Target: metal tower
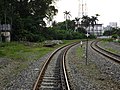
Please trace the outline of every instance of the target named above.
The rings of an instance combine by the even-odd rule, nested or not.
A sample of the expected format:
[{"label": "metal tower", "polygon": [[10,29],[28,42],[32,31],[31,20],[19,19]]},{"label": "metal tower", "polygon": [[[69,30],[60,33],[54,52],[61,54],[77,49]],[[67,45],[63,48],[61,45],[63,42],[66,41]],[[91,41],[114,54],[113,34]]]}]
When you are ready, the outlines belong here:
[{"label": "metal tower", "polygon": [[87,5],[86,0],[78,0],[78,16],[80,19],[83,15],[87,15]]}]

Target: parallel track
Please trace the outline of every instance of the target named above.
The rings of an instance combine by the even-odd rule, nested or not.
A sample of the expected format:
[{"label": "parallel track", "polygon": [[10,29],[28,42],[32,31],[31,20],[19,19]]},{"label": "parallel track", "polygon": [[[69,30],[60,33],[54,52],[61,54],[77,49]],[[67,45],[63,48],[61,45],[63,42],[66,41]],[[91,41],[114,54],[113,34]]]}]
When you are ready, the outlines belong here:
[{"label": "parallel track", "polygon": [[112,60],[113,60],[118,63],[120,64],[120,55],[118,55],[107,50],[102,48],[102,47],[98,45],[98,42],[100,41],[93,41],[91,44],[92,49],[93,49],[103,55],[111,59]]},{"label": "parallel track", "polygon": [[66,54],[69,49],[70,48],[75,45],[79,43],[75,43],[73,44],[64,46],[54,51],[51,55],[46,61],[41,71],[40,72],[40,73],[35,84],[34,85],[33,90],[70,90],[70,87],[67,75],[65,63],[65,58]]}]

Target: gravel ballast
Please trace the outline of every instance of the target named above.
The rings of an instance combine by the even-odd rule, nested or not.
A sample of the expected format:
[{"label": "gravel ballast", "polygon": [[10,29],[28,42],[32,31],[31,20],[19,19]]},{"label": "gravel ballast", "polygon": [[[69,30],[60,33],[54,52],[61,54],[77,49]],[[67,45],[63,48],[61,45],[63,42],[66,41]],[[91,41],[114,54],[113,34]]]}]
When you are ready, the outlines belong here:
[{"label": "gravel ballast", "polygon": [[119,55],[120,55],[120,44],[118,44],[114,42],[110,42],[106,41],[107,42],[103,41],[105,42],[101,41],[97,44],[100,46],[105,49],[107,49],[107,50]]},{"label": "gravel ballast", "polygon": [[[69,72],[69,76],[72,89],[75,90],[120,90],[120,65],[112,61],[111,61],[103,56],[99,54],[95,51],[90,48],[92,47],[89,47],[88,54],[88,61],[86,66],[85,61],[85,45],[81,49],[80,45],[78,45],[70,49],[67,55],[66,59],[68,72]],[[78,52],[79,49],[82,53],[79,53],[78,55],[79,50]]]},{"label": "gravel ballast", "polygon": [[[31,90],[33,86],[33,85],[35,82],[39,72],[43,64],[47,58],[48,58],[51,53],[48,53],[48,54],[44,56],[38,60],[33,62],[29,62],[29,66],[30,67],[26,68],[20,72],[17,76],[12,74],[8,76],[8,75],[11,70],[10,71],[11,67],[10,69],[8,68],[13,66],[11,66],[12,64],[15,68],[15,63],[12,63],[11,65],[10,60],[5,59],[5,60],[2,58],[0,58],[0,64],[3,64],[1,65],[2,68],[1,69],[0,76],[4,75],[3,76],[5,77],[1,79],[5,80],[1,82],[0,85],[0,90]],[[2,67],[3,66],[5,66],[5,64],[10,64],[8,65],[6,66],[8,67]],[[6,80],[6,77],[8,81],[4,81]],[[5,61],[9,61],[10,62],[5,62]]]}]

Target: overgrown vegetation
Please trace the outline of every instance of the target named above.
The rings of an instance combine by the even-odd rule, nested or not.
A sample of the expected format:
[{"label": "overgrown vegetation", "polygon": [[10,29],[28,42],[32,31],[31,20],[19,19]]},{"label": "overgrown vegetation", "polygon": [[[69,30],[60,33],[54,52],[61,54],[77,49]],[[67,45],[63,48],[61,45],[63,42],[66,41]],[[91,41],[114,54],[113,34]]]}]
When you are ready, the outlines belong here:
[{"label": "overgrown vegetation", "polygon": [[45,21],[42,19],[45,19],[46,18],[49,22],[58,11],[54,6],[53,4],[54,0],[0,0],[0,24],[11,24],[12,26],[11,34],[12,40],[17,41],[30,41],[34,42],[38,41],[42,41],[46,39],[45,35],[42,34],[48,32],[44,32],[47,30]]},{"label": "overgrown vegetation", "polygon": [[32,43],[29,45],[21,43],[12,42],[10,43],[2,43],[0,46],[0,57],[6,57],[11,58],[15,60],[20,60],[25,61],[32,60],[40,58],[40,56],[41,56],[46,53],[52,50],[52,48],[50,48],[42,47],[41,44],[34,44]]},{"label": "overgrown vegetation", "polygon": [[119,37],[120,37],[120,28],[111,28],[111,29],[104,32],[104,35],[109,36],[113,36],[111,37],[115,39]]},{"label": "overgrown vegetation", "polygon": [[11,58],[15,60],[21,60],[25,61],[32,60],[36,60],[40,58],[42,56],[55,49],[59,47],[60,46],[68,44],[75,41],[79,41],[77,40],[72,41],[74,40],[65,40],[63,44],[54,46],[55,47],[44,47],[44,42],[38,43],[23,42],[17,42],[5,43],[1,43],[0,46],[0,57],[4,57]]}]

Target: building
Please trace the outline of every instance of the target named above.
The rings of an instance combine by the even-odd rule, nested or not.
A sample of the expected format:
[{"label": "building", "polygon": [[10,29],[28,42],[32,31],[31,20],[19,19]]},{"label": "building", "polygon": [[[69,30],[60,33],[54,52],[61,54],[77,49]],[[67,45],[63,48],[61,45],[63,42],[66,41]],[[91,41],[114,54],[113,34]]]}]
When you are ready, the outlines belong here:
[{"label": "building", "polygon": [[117,22],[110,22],[109,25],[108,25],[102,29],[104,29],[104,31],[108,31],[113,29],[111,28],[117,28],[118,26],[117,27]]},{"label": "building", "polygon": [[117,22],[111,22],[110,21],[109,26],[113,28],[117,28]]},{"label": "building", "polygon": [[88,33],[89,33],[96,36],[102,36],[104,32],[103,28],[103,24],[97,24],[94,26],[94,30],[92,26],[88,27],[87,29]]},{"label": "building", "polygon": [[109,25],[108,25],[102,29],[104,29],[104,31],[106,31],[111,30],[111,26]]}]

